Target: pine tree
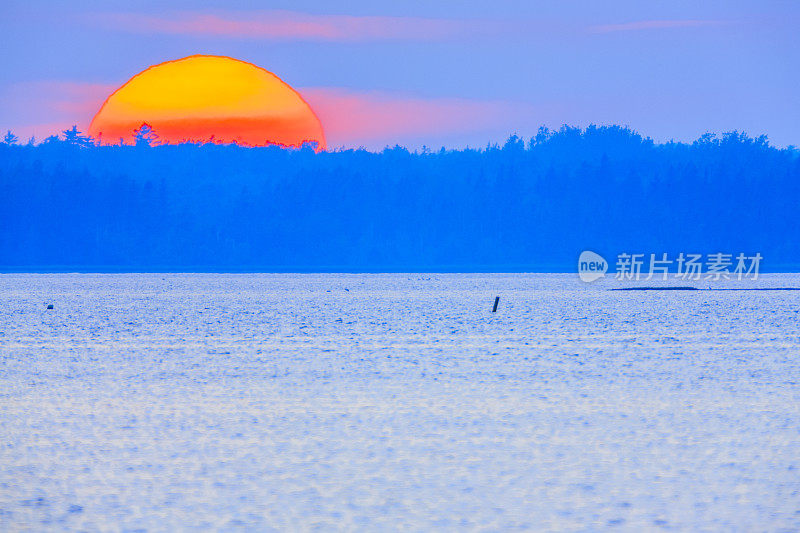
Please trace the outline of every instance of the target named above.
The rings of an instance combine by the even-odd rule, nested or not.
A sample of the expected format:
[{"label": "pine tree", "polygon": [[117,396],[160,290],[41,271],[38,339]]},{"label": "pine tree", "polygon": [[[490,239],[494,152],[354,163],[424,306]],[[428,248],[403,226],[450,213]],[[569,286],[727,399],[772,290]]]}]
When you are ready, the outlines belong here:
[{"label": "pine tree", "polygon": [[83,135],[77,128],[74,124],[71,129],[65,130],[62,132],[64,136],[64,140],[67,144],[74,145],[80,147],[89,147],[94,145],[92,138],[88,136]]},{"label": "pine tree", "polygon": [[149,147],[155,144],[159,137],[148,123],[143,123],[138,129],[134,130],[134,136],[135,146],[140,147],[144,146]]},{"label": "pine tree", "polygon": [[18,136],[14,135],[9,129],[3,139],[3,144],[10,145],[14,145],[18,144]]}]

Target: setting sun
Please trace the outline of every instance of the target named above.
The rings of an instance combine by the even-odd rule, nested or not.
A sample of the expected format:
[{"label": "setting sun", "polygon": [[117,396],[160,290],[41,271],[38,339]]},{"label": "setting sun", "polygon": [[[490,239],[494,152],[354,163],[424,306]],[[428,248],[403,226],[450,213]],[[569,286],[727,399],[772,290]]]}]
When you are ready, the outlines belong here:
[{"label": "setting sun", "polygon": [[243,145],[260,146],[271,144],[298,146],[305,142],[316,142],[319,149],[325,149],[326,145],[322,126],[313,111],[298,93],[275,75],[253,64],[222,56],[195,55],[153,66],[138,74],[109,96],[90,124],[89,134],[107,144],[132,141],[135,130],[145,123],[150,125],[163,143],[198,142],[238,143]]}]

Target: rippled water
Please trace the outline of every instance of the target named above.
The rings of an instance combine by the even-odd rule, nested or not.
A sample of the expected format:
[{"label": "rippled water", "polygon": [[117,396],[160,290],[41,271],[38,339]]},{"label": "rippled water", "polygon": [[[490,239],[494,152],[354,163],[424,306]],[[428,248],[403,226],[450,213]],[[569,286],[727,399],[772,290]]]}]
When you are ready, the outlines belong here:
[{"label": "rippled water", "polygon": [[[139,275],[1,275],[0,293],[0,530],[83,529],[385,529],[698,530],[795,530],[800,528],[800,291],[610,292],[607,284],[585,285],[568,275]],[[757,281],[762,286],[800,286],[800,275],[773,275]],[[497,314],[490,313],[495,294],[502,296]]]}]

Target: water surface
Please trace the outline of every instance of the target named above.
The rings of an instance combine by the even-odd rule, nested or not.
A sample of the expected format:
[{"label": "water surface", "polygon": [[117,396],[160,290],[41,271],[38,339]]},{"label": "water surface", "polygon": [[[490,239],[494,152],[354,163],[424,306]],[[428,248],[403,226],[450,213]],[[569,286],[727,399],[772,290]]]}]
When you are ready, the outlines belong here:
[{"label": "water surface", "polygon": [[[687,530],[797,530],[800,521],[800,292],[786,291],[608,291],[609,283],[585,285],[570,275],[393,274],[389,275],[220,275],[204,274],[54,275],[0,275],[0,529],[331,529],[388,529]],[[753,286],[800,287],[800,275],[766,275]],[[497,314],[490,313],[496,294],[502,296]]]}]

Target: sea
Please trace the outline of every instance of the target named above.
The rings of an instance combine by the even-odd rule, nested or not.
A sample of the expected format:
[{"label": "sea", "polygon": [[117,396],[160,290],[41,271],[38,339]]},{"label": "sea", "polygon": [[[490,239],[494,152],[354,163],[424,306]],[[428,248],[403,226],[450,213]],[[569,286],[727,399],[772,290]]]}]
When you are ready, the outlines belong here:
[{"label": "sea", "polygon": [[800,291],[764,289],[800,288],[800,274],[766,274],[750,282],[699,283],[697,291],[613,291],[613,279],[584,284],[575,274],[1,274],[0,279],[0,531],[472,531],[800,531]]}]

